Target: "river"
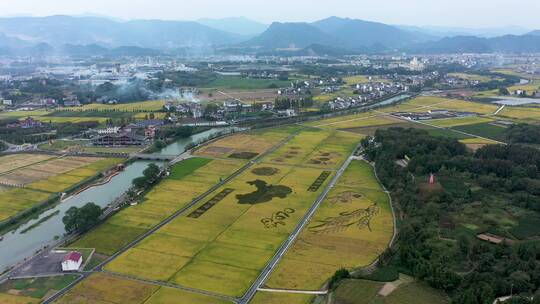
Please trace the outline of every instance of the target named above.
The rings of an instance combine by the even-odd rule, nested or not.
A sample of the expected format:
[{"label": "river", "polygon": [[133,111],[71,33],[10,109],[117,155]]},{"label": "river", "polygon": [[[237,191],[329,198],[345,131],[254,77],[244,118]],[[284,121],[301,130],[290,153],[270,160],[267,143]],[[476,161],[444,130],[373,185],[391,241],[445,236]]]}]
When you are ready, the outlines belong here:
[{"label": "river", "polygon": [[[112,178],[108,183],[88,189],[71,197],[64,199],[63,202],[41,213],[37,218],[33,219],[14,230],[5,234],[3,239],[0,243],[0,272],[20,262],[36,253],[39,250],[47,246],[53,245],[65,234],[64,225],[62,222],[62,218],[67,210],[72,207],[80,207],[89,202],[93,202],[102,207],[105,207],[119,197],[129,189],[134,178],[141,176],[145,168],[151,163],[159,164],[159,162],[145,161],[136,161],[126,167],[124,171]],[[194,142],[199,142],[209,137],[222,131],[231,129],[221,129],[215,128],[172,143],[158,153],[165,155],[179,155],[185,152],[187,146]]]}]

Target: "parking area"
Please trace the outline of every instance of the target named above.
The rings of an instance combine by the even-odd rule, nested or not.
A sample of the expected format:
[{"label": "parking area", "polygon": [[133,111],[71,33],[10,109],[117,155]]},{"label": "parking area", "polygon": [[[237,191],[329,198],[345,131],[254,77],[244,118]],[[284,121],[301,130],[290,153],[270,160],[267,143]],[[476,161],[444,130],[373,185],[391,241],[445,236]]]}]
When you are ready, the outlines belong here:
[{"label": "parking area", "polygon": [[62,273],[62,269],[61,264],[65,255],[67,254],[67,251],[59,250],[52,250],[54,251],[49,251],[42,254],[33,259],[32,261],[21,267],[15,270],[11,273],[10,278],[16,278],[34,276],[44,276],[57,274]]}]

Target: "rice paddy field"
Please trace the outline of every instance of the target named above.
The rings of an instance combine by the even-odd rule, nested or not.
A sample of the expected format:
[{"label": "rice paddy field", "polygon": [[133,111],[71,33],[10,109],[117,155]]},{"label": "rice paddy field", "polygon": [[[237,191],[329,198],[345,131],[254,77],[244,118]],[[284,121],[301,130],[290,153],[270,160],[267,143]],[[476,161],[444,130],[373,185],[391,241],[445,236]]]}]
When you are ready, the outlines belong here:
[{"label": "rice paddy field", "polygon": [[54,303],[63,304],[123,304],[127,303],[134,304],[158,304],[179,303],[202,304],[219,304],[232,303],[223,300],[171,288],[163,287],[133,280],[129,280],[102,273],[97,273],[92,275],[77,286],[67,294]]},{"label": "rice paddy field", "polygon": [[538,123],[540,120],[540,108],[534,107],[514,107],[506,106],[502,111],[498,113],[498,117],[514,119],[522,120],[526,122],[533,123]]},{"label": "rice paddy field", "polygon": [[429,120],[425,122],[429,124],[435,126],[447,128],[452,127],[468,125],[493,122],[493,120],[488,118],[480,117],[465,117],[461,118],[439,119],[433,120]]},{"label": "rice paddy field", "polygon": [[333,296],[335,303],[362,304],[409,304],[413,303],[418,304],[446,304],[450,303],[448,296],[419,282],[410,279],[404,280],[400,279],[398,282],[394,282],[396,289],[386,296],[379,294],[379,291],[383,288],[384,283],[362,280],[351,280],[342,281],[334,293]]},{"label": "rice paddy field", "polygon": [[383,191],[375,177],[371,166],[363,161],[353,161],[342,177],[318,210],[308,225],[278,265],[266,283],[269,288],[307,290],[318,290],[335,272],[341,268],[353,269],[371,264],[388,246],[393,234],[393,218],[388,196]]},{"label": "rice paddy field", "polygon": [[91,104],[85,105],[81,107],[69,109],[75,111],[108,111],[131,112],[147,112],[160,111],[166,103],[166,101],[160,100],[154,101],[146,101],[140,102],[119,104],[115,105],[97,104]]},{"label": "rice paddy field", "polygon": [[3,174],[9,171],[39,163],[53,158],[54,157],[49,155],[33,154],[14,154],[0,157],[0,174]]},{"label": "rice paddy field", "polygon": [[55,193],[61,192],[89,178],[121,161],[120,159],[111,159],[76,157],[64,157],[56,158],[47,155],[29,154],[19,154],[6,156],[0,158],[0,184],[17,187],[5,187],[0,198],[0,222],[16,215],[21,212],[31,208],[48,199]]},{"label": "rice paddy field", "polygon": [[[190,203],[194,199],[225,178],[243,166],[247,160],[241,159],[229,158],[227,153],[220,155],[222,159],[216,158],[211,160],[201,156],[205,153],[198,152],[194,154],[202,157],[177,164],[172,170],[172,176],[160,183],[146,195],[143,203],[123,210],[104,223],[75,242],[74,247],[95,248],[98,253],[112,255],[139,236],[156,225],[179,209]],[[285,127],[262,130],[258,130],[251,133],[265,140],[265,144],[269,142],[275,145],[286,137],[298,127]],[[232,147],[238,151],[244,152],[254,144],[248,141],[243,143],[239,148],[234,146],[234,141],[227,137],[213,142],[210,146],[223,147]],[[257,147],[258,151],[264,152],[261,148]],[[198,166],[204,162],[204,166]]]},{"label": "rice paddy field", "polygon": [[294,304],[299,303],[310,303],[313,297],[312,295],[285,293],[266,292],[258,291],[255,296],[250,303],[253,304],[266,304],[289,303]]},{"label": "rice paddy field", "polygon": [[119,163],[122,159],[111,158],[107,159],[99,158],[75,157],[62,157],[34,165],[30,168],[21,169],[13,171],[1,177],[0,182],[11,184],[24,185],[25,188],[53,193],[59,193]]},{"label": "rice paddy field", "polygon": [[[305,129],[283,146],[267,156],[263,160],[211,194],[203,201],[118,257],[105,267],[107,271],[146,279],[162,281],[233,297],[242,296],[319,195],[345,157],[349,155],[360,139],[352,133],[337,137],[337,132],[312,129]],[[326,163],[313,164],[309,162],[324,151]]]},{"label": "rice paddy field", "polygon": [[300,127],[294,126],[287,126],[289,127],[284,127],[251,131],[248,133],[240,133],[225,137],[211,142],[199,148],[194,154],[201,157],[220,158],[245,159],[245,160],[253,158],[266,151],[288,137],[291,134],[298,131]]},{"label": "rice paddy field", "polygon": [[203,193],[212,186],[218,183],[220,179],[228,176],[241,167],[244,163],[234,160],[214,160],[210,161],[195,158],[178,164],[172,168],[173,174],[153,188],[144,198],[143,202],[136,206],[132,206],[116,214],[107,221],[75,242],[72,246],[86,248],[95,248],[98,253],[112,255],[137,237],[150,229]]}]

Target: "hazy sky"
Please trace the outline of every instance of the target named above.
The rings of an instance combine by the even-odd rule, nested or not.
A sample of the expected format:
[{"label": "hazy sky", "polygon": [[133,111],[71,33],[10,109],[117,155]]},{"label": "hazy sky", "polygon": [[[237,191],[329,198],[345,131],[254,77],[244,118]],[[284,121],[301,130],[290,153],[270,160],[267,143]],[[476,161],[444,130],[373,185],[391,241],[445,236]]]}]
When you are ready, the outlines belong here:
[{"label": "hazy sky", "polygon": [[193,20],[204,17],[217,18],[235,16],[244,16],[267,23],[274,21],[311,21],[332,15],[370,20],[394,24],[425,25],[438,25],[464,27],[499,27],[514,25],[540,29],[540,0],[339,0],[141,0],[0,0],[0,15],[33,15],[40,16],[58,14],[68,14],[75,15],[91,13],[105,15],[127,19],[166,19]]}]

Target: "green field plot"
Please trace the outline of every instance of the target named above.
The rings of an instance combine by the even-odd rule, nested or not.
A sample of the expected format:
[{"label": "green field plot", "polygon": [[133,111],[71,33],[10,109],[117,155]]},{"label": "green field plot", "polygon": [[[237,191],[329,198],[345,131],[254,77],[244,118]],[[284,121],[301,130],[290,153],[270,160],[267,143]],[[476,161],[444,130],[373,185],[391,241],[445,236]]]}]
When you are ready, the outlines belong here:
[{"label": "green field plot", "polygon": [[364,304],[376,304],[375,300],[379,291],[383,287],[382,283],[364,280],[343,280],[339,285],[335,292],[335,299],[337,303]]},{"label": "green field plot", "polygon": [[180,180],[192,173],[196,170],[208,164],[212,160],[201,158],[190,158],[176,165],[171,168],[171,172],[169,178],[177,180]]},{"label": "green field plot", "polygon": [[[5,294],[16,294],[24,298],[28,298],[37,299],[37,303],[48,294],[62,290],[76,279],[79,275],[66,275],[64,276],[60,276],[40,278],[23,279],[9,280],[0,285],[0,293]],[[12,303],[8,301],[4,302],[1,303]]]},{"label": "green field plot", "polygon": [[507,129],[503,127],[489,123],[477,123],[479,124],[464,125],[453,127],[453,129],[467,133],[494,140],[505,142],[506,138],[505,134]]},{"label": "green field plot", "polygon": [[424,129],[428,130],[436,128],[423,124],[403,121],[403,122],[385,125],[380,125],[363,127],[359,127],[340,129],[342,131],[350,132],[367,136],[373,136],[377,130],[385,130],[391,128],[402,128],[406,129],[411,128],[420,129]]},{"label": "green field plot", "polygon": [[469,139],[474,137],[458,132],[454,131],[450,129],[432,128],[434,129],[426,129],[427,132],[432,136],[442,137],[446,137],[455,139],[460,140],[464,140]]},{"label": "green field plot", "polygon": [[514,227],[510,230],[510,233],[517,238],[521,240],[532,238],[540,235],[540,217],[533,215],[528,215],[523,217],[518,220],[518,225]]},{"label": "green field plot", "polygon": [[274,87],[279,87],[290,86],[291,81],[282,81],[275,79],[257,79],[245,78],[237,76],[221,76],[213,81],[203,86],[203,87],[207,88],[211,88],[227,90],[247,90],[262,89],[266,89]]},{"label": "green field plot", "polygon": [[386,297],[382,303],[387,304],[407,304],[411,303],[424,304],[446,304],[450,303],[449,297],[441,292],[427,286],[423,283],[417,282],[413,282],[411,283],[407,283],[399,287],[387,297]]},{"label": "green field plot", "polygon": [[359,161],[353,161],[350,166],[318,210],[311,221],[285,256],[268,280],[267,285],[272,288],[315,290],[321,287],[330,276],[342,267],[352,269],[372,263],[387,248],[393,233],[393,222],[389,199],[376,180],[371,167],[366,163]]}]

